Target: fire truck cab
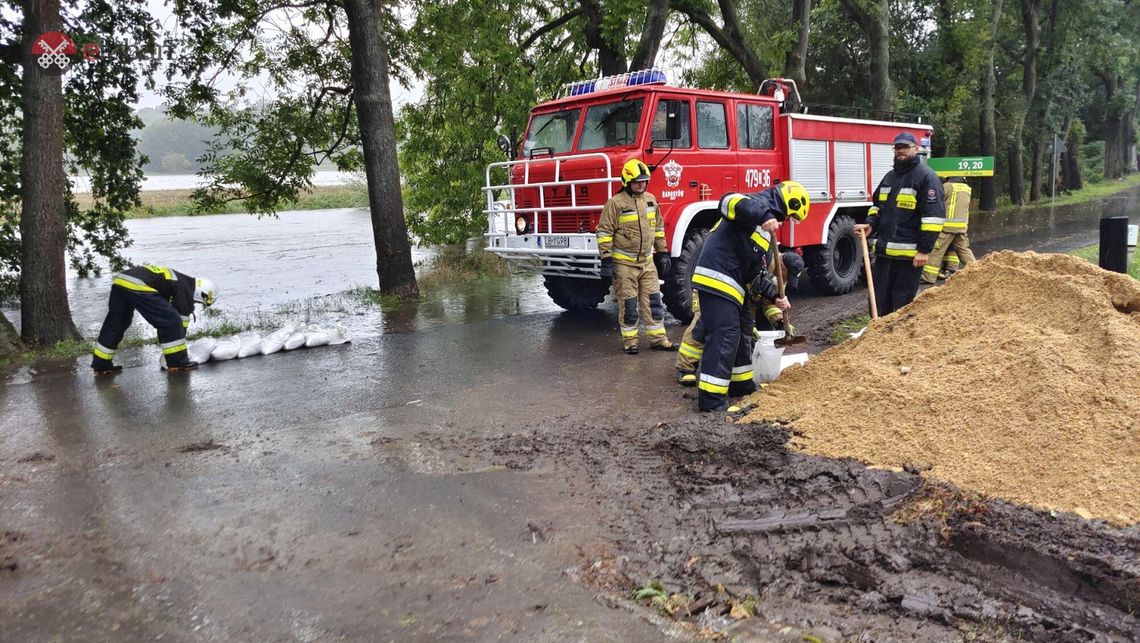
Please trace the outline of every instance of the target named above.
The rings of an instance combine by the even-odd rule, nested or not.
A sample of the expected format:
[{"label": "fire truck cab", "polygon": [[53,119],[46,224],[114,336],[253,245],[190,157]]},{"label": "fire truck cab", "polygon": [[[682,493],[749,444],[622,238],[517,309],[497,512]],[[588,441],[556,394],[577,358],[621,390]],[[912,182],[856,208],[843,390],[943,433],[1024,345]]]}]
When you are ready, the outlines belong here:
[{"label": "fire truck cab", "polygon": [[893,165],[892,139],[903,130],[916,135],[926,153],[933,129],[912,114],[876,113],[882,120],[821,115],[801,103],[794,82],[783,79],[764,81],[758,94],[741,94],[671,86],[657,69],[566,85],[561,98],[535,106],[519,148],[507,144],[511,160],[488,165],[484,189],[488,222],[486,250],[509,260],[539,262],[551,299],[568,310],[591,310],[605,298],[611,284],[599,276],[599,257],[594,231],[604,203],[621,188],[620,169],[627,160],[638,157],[652,169],[649,189],[658,199],[674,268],[664,279],[663,295],[670,312],[682,321],[692,318],[690,278],[706,236],[719,217],[718,201],[725,192],[758,192],[788,178],[804,184],[812,200],[810,215],[803,223],[788,222],[780,229],[779,244],[803,254],[812,283],[823,292],[841,294],[851,290],[859,277],[862,258],[852,226],[865,220],[874,187]]}]

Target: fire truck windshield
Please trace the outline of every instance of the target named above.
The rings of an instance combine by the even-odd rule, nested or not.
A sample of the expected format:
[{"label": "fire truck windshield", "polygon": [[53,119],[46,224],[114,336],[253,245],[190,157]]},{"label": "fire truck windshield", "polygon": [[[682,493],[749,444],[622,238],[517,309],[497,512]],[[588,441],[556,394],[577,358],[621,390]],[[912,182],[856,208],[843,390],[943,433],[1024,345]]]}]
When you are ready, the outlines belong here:
[{"label": "fire truck windshield", "polygon": [[552,112],[533,115],[523,147],[524,155],[529,157],[532,151],[538,149],[549,150],[553,153],[564,153],[570,150],[581,112],[580,108],[573,108]]},{"label": "fire truck windshield", "polygon": [[587,110],[585,122],[578,146],[579,151],[595,150],[612,147],[634,145],[641,119],[643,99],[637,99],[591,106]]}]

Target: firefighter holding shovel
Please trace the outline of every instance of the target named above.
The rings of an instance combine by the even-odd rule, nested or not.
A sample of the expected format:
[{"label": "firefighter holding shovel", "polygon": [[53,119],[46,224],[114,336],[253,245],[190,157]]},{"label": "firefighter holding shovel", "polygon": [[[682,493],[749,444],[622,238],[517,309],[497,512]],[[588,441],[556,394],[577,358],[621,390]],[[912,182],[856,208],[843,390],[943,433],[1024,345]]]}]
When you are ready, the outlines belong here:
[{"label": "firefighter holding shovel", "polygon": [[727,398],[745,395],[756,390],[753,375],[750,340],[754,324],[748,300],[748,291],[772,301],[777,308],[785,311],[791,307],[768,270],[769,253],[775,246],[775,233],[787,218],[802,222],[808,215],[811,202],[803,185],[794,181],[786,181],[763,192],[747,194],[731,193],[721,198],[719,208],[722,219],[714,226],[703,247],[692,276],[692,284],[698,295],[702,317],[695,337],[704,344],[698,380],[698,408],[702,411],[734,413],[741,409],[729,406]]}]

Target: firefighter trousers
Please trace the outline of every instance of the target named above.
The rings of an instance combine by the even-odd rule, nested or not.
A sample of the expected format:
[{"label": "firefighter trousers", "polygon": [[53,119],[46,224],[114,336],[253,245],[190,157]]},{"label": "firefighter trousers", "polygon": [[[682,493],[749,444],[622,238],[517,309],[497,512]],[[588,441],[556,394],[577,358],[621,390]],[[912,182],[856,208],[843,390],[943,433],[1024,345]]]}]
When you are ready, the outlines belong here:
[{"label": "firefighter trousers", "polygon": [[912,258],[890,258],[879,254],[875,259],[872,271],[874,282],[877,311],[880,316],[884,316],[904,306],[912,301],[917,293],[922,275],[922,269],[914,266]]},{"label": "firefighter trousers", "polygon": [[698,291],[694,290],[692,294],[692,302],[693,318],[683,335],[675,363],[676,370],[686,373],[695,373],[702,356],[704,348],[704,343],[696,338],[700,332],[701,312]]},{"label": "firefighter trousers", "polygon": [[700,364],[700,373],[698,381],[698,408],[702,411],[722,411],[728,407],[727,397],[744,395],[756,391],[751,358],[752,333],[749,327],[751,320],[747,312],[733,301],[700,290],[698,295],[702,312],[699,334],[696,338],[704,343],[704,349]]},{"label": "firefighter trousers", "polygon": [[[953,270],[966,266],[976,260],[970,248],[967,233],[947,233],[943,232],[939,236],[929,257],[928,263],[922,269],[922,283],[935,284],[944,259],[949,263],[953,263]],[[955,260],[950,262],[952,256]]]},{"label": "firefighter trousers", "polygon": [[189,362],[184,328],[181,316],[169,301],[155,293],[136,292],[117,286],[112,286],[108,306],[108,313],[102,325],[93,353],[93,368],[109,367],[126,330],[131,326],[135,310],[150,324],[156,328],[159,342],[169,366],[184,365]]},{"label": "firefighter trousers", "polygon": [[643,324],[651,346],[670,346],[664,325],[664,308],[657,271],[651,260],[636,266],[632,266],[618,263],[614,263],[613,292],[618,304],[618,316],[623,348],[635,347],[638,343],[639,326]]}]

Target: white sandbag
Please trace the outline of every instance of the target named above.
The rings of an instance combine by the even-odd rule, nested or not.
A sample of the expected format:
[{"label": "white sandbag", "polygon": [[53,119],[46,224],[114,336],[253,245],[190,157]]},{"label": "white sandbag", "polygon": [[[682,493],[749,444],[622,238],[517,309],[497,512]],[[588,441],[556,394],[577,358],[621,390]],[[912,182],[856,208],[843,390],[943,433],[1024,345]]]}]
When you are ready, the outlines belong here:
[{"label": "white sandbag", "polygon": [[347,329],[342,324],[337,323],[333,332],[330,338],[329,345],[337,345],[350,342],[351,341]]},{"label": "white sandbag", "polygon": [[286,341],[294,333],[295,329],[294,324],[287,324],[287,325],[262,339],[262,355],[269,355],[282,350]]},{"label": "white sandbag", "polygon": [[294,331],[286,340],[284,343],[284,350],[293,350],[301,347],[305,345],[305,336],[302,332]]},{"label": "white sandbag", "polygon": [[188,355],[190,360],[200,364],[208,362],[212,352],[216,346],[217,342],[214,338],[206,337],[191,342],[188,347]]},{"label": "white sandbag", "polygon": [[322,329],[317,324],[310,324],[302,330],[305,337],[305,347],[314,347],[328,345],[331,339],[331,333]]},{"label": "white sandbag", "polygon": [[262,354],[262,338],[255,332],[250,331],[239,334],[238,337],[240,346],[238,354],[238,358],[244,358],[250,356]]},{"label": "white sandbag", "polygon": [[222,361],[236,358],[240,349],[240,341],[236,335],[231,337],[219,340],[211,354],[211,359],[217,361]]},{"label": "white sandbag", "polygon": [[[760,336],[755,343],[752,355],[754,380],[757,384],[774,382],[778,377],[781,370],[781,359],[785,347],[776,347],[774,343],[776,331],[760,332]],[[783,336],[782,330],[778,335]]]}]

